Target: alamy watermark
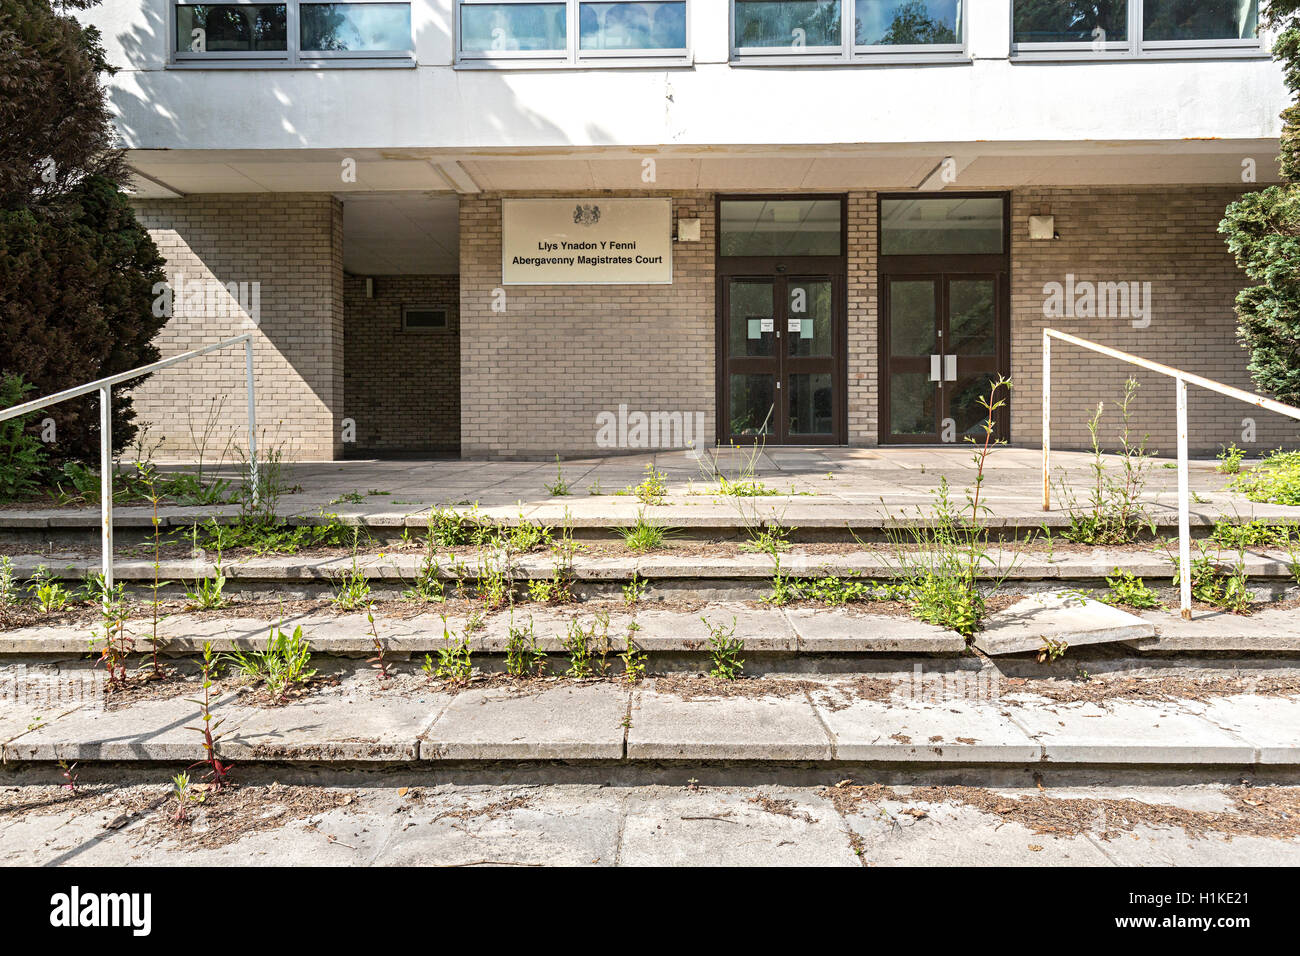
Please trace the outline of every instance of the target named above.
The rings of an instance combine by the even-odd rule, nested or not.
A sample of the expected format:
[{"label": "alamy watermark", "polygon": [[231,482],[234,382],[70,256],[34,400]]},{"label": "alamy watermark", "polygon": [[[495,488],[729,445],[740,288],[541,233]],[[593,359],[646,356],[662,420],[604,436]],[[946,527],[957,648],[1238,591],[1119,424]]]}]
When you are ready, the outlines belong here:
[{"label": "alamy watermark", "polygon": [[1054,281],[1045,283],[1043,287],[1044,300],[1043,315],[1049,319],[1064,318],[1097,318],[1128,319],[1134,328],[1142,329],[1152,325],[1152,283],[1148,281],[1102,281],[1076,280],[1075,274],[1067,274],[1064,283]]},{"label": "alamy watermark", "polygon": [[628,404],[619,404],[617,411],[602,411],[596,417],[596,445],[603,449],[652,449],[673,448],[690,449],[699,455],[705,443],[706,414],[701,411],[629,411]]},{"label": "alamy watermark", "polygon": [[154,296],[152,311],[154,316],[170,318],[177,314],[200,317],[231,318],[237,319],[248,318],[256,325],[260,325],[260,309],[261,289],[259,281],[232,281],[224,283],[216,279],[188,277],[184,272],[176,272],[166,281],[154,284],[151,291]]}]

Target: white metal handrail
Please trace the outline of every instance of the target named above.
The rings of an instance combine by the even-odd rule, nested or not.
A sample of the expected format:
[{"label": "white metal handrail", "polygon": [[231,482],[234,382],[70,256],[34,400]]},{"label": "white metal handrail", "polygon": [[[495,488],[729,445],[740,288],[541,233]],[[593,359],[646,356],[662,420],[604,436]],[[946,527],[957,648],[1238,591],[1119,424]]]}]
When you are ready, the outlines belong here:
[{"label": "white metal handrail", "polygon": [[1176,387],[1179,520],[1179,555],[1181,614],[1184,619],[1191,619],[1191,585],[1188,422],[1187,385],[1191,384],[1300,421],[1300,409],[1200,376],[1177,369],[1053,329],[1043,329],[1042,448],[1043,486],[1043,511],[1051,511],[1050,474],[1051,373],[1051,339],[1056,339],[1174,379]]},{"label": "white metal handrail", "polygon": [[256,420],[252,333],[245,333],[234,337],[142,367],[104,378],[5,409],[0,410],[0,422],[44,409],[49,406],[98,391],[100,396],[102,569],[105,601],[109,600],[113,584],[113,534],[112,521],[114,468],[112,458],[111,419],[111,390],[113,386],[214,351],[244,343],[245,355],[251,493],[255,502],[258,494],[257,473]]}]

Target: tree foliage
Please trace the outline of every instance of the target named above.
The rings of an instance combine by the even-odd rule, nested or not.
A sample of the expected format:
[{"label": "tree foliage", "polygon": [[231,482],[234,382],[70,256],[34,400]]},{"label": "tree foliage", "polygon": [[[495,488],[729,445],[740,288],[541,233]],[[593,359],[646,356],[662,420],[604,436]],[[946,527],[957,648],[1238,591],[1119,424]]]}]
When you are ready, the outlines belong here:
[{"label": "tree foliage", "polygon": [[[1280,163],[1284,183],[1249,193],[1228,207],[1219,228],[1238,264],[1256,284],[1240,291],[1235,305],[1240,320],[1238,336],[1249,352],[1249,368],[1255,384],[1287,404],[1300,405],[1300,107],[1294,104],[1283,111]],[[1285,83],[1293,96],[1300,100],[1300,0],[1272,0],[1260,19],[1279,33],[1272,53],[1284,64]]]},{"label": "tree foliage", "polygon": [[[162,257],[120,190],[127,174],[120,151],[113,149],[114,129],[100,77],[109,71],[96,29],[79,25],[67,10],[84,9],[99,0],[70,0],[55,11],[46,0],[0,0],[0,374],[21,375],[37,397],[158,360],[159,354],[151,342],[166,320],[153,314],[154,285],[165,280]],[[49,448],[51,463],[72,458],[98,461],[98,412],[96,396],[55,405],[37,417],[55,419],[55,441]],[[134,435],[129,385],[114,389],[113,434],[115,449],[121,449]]]}]

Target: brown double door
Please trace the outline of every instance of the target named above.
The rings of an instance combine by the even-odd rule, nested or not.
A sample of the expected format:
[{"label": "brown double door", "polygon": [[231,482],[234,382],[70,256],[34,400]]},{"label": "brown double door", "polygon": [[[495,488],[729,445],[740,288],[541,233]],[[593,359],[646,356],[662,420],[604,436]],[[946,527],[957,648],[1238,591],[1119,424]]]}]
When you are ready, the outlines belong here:
[{"label": "brown double door", "polygon": [[[990,385],[1009,368],[1007,274],[1003,272],[936,271],[882,275],[881,304],[881,441],[888,443],[960,443],[968,437],[983,440],[988,412],[983,403],[989,397]],[[1006,438],[1007,416],[1004,411],[996,416],[996,438]]]},{"label": "brown double door", "polygon": [[721,442],[784,444],[842,444],[846,441],[845,371],[845,288],[843,272],[801,267],[796,259],[772,267],[774,274],[733,274],[720,276],[719,368],[719,435]]}]

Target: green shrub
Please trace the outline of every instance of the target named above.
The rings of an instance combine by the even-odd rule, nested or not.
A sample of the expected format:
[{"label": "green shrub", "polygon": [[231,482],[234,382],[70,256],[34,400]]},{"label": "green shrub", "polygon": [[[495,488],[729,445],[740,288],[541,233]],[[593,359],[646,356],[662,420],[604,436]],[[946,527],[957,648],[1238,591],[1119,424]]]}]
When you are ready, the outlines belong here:
[{"label": "green shrub", "polygon": [[1253,502],[1289,505],[1300,505],[1300,451],[1284,452],[1279,450],[1268,456],[1257,466],[1229,481],[1229,489],[1240,492]]},{"label": "green shrub", "polygon": [[[46,465],[46,454],[39,440],[25,430],[27,425],[37,413],[26,415],[0,422],[0,501],[12,501],[31,496],[38,491]],[[6,373],[0,380],[0,411],[22,403],[25,396],[33,387],[18,374]]]}]

